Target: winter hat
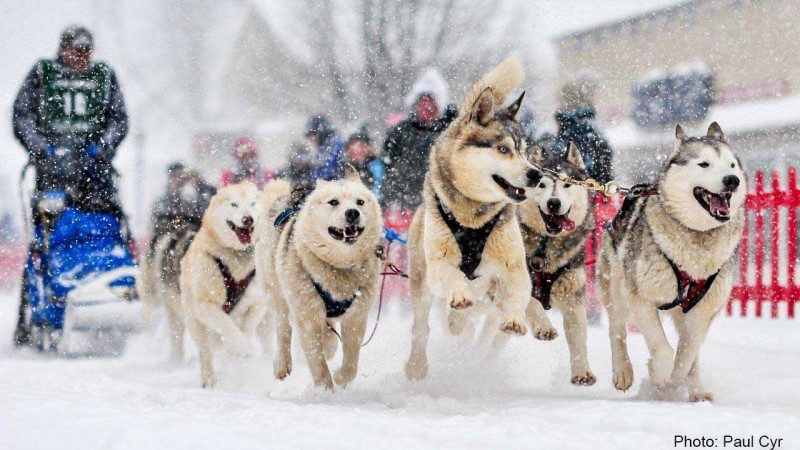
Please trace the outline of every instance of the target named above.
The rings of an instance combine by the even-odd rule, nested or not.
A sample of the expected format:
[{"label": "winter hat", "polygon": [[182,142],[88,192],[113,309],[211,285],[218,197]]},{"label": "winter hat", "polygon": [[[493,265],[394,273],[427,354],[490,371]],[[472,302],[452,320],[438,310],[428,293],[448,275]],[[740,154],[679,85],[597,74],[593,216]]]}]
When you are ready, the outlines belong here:
[{"label": "winter hat", "polygon": [[423,94],[428,94],[432,96],[440,110],[444,109],[448,103],[449,86],[438,70],[429,67],[423,74],[414,84],[409,92],[404,98],[404,103],[407,108],[411,108]]},{"label": "winter hat", "polygon": [[232,148],[232,152],[235,157],[241,157],[246,155],[255,156],[258,154],[258,148],[253,138],[247,136],[243,136],[236,140]]},{"label": "winter hat", "polygon": [[352,142],[359,141],[363,142],[369,145],[371,144],[371,140],[365,123],[358,130],[354,132],[348,137],[347,144],[348,146]]},{"label": "winter hat", "polygon": [[184,171],[186,167],[184,163],[179,161],[171,163],[168,167],[167,170],[168,175],[173,175],[174,173],[178,173]]},{"label": "winter hat", "polygon": [[73,25],[66,28],[62,33],[60,39],[60,49],[64,49],[70,47],[77,50],[91,51],[93,47],[93,37],[91,32],[85,27],[78,25]]},{"label": "winter hat", "polygon": [[322,114],[318,114],[309,119],[306,129],[306,136],[313,135],[323,135],[328,133],[332,128],[330,123],[326,117]]}]

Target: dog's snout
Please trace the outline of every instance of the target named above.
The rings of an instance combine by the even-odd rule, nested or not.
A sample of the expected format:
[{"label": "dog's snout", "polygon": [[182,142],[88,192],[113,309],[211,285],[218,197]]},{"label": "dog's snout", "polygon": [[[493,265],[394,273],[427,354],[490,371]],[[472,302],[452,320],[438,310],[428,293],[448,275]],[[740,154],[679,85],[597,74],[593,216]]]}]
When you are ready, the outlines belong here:
[{"label": "dog's snout", "polygon": [[728,191],[735,191],[738,187],[740,183],[739,177],[735,175],[726,175],[722,180],[724,188]]},{"label": "dog's snout", "polygon": [[560,199],[556,198],[550,198],[547,202],[547,208],[550,213],[556,213],[560,210],[561,206],[561,202]]},{"label": "dog's snout", "polygon": [[537,170],[531,169],[529,170],[528,170],[526,175],[527,179],[527,186],[531,187],[537,185],[540,180],[542,176],[542,173]]},{"label": "dog's snout", "polygon": [[254,220],[252,216],[246,216],[242,218],[242,223],[244,227],[250,227],[254,224]]},{"label": "dog's snout", "polygon": [[356,209],[347,209],[345,212],[345,218],[348,224],[356,224],[360,216],[360,212]]}]

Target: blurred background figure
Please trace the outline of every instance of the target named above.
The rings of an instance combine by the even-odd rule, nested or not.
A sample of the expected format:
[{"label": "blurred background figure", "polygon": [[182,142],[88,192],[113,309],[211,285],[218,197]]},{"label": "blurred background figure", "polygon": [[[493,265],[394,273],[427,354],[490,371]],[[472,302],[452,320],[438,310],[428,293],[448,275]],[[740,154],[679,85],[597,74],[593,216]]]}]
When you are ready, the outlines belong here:
[{"label": "blurred background figure", "polygon": [[232,154],[234,161],[234,167],[223,172],[220,184],[222,187],[238,183],[245,180],[249,180],[256,184],[259,189],[263,189],[268,182],[275,178],[275,173],[262,165],[259,155],[259,151],[254,139],[248,136],[241,136],[234,144],[232,150]]},{"label": "blurred background figure", "polygon": [[569,140],[573,140],[580,149],[589,176],[599,182],[604,184],[612,179],[612,150],[604,137],[600,135],[595,124],[596,111],[594,105],[594,92],[597,84],[591,76],[584,75],[571,82],[567,83],[562,87],[558,110],[555,115],[558,128],[553,145],[545,148],[549,148],[560,155],[566,154]]},{"label": "blurred background figure", "polygon": [[281,170],[279,176],[287,180],[293,185],[312,185],[314,178],[313,156],[310,148],[304,142],[293,142],[290,147],[287,164],[285,168]]},{"label": "blurred background figure", "polygon": [[[384,205],[388,208],[387,217],[393,217],[399,214],[403,222],[409,222],[414,209],[421,203],[422,187],[428,164],[428,156],[435,139],[457,115],[455,106],[447,107],[448,95],[448,84],[436,69],[428,69],[414,84],[403,100],[410,112],[407,118],[388,131],[385,139],[383,156],[386,167],[386,180],[384,186]],[[403,230],[407,225],[394,224]]]},{"label": "blurred background figure", "polygon": [[363,125],[359,130],[349,136],[345,148],[345,162],[355,167],[359,173],[362,181],[376,196],[381,201],[381,190],[385,174],[385,165],[378,157],[372,143],[365,125]]},{"label": "blurred background figure", "polygon": [[211,198],[216,192],[216,188],[203,180],[196,171],[186,168],[183,162],[175,162],[170,164],[167,171],[168,177],[166,191],[151,208],[151,246],[163,235],[184,223],[200,224],[203,215],[210,202]]},{"label": "blurred background figure", "polygon": [[344,164],[342,155],[344,148],[344,143],[332,126],[326,116],[319,114],[309,119],[305,135],[312,147],[314,155],[314,169],[313,180],[319,179],[330,180],[340,178],[344,175]]}]

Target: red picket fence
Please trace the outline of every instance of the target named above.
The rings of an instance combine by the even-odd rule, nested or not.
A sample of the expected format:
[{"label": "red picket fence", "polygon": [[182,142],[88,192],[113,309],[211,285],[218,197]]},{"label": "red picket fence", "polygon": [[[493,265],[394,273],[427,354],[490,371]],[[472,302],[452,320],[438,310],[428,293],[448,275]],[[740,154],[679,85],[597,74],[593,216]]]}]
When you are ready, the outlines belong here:
[{"label": "red picket fence", "polygon": [[[787,316],[793,319],[795,315],[795,304],[800,300],[800,288],[795,277],[797,273],[797,210],[800,206],[800,189],[797,185],[796,168],[788,169],[787,187],[783,189],[778,171],[771,171],[771,187],[768,191],[764,185],[764,173],[758,170],[755,175],[754,189],[747,194],[745,206],[747,218],[740,247],[738,280],[734,286],[726,310],[727,315],[747,316],[753,309],[756,317],[763,317],[765,305],[769,305],[769,315],[773,318],[779,317],[780,303],[786,303]],[[595,204],[595,213],[597,224],[594,235],[589,237],[586,248],[587,282],[587,310],[590,315],[599,311],[594,284],[596,256],[601,246],[603,225],[613,218],[621,202],[620,198],[609,199],[598,195]],[[765,226],[765,215],[769,218],[768,236]],[[781,251],[781,242],[787,243],[785,252]],[[785,223],[781,218],[785,208]],[[766,254],[767,238],[769,250]],[[755,308],[749,308],[750,303]]]},{"label": "red picket fence", "polygon": [[[797,262],[797,210],[800,205],[800,190],[797,185],[796,169],[792,166],[788,171],[788,175],[785,190],[781,186],[780,176],[777,170],[771,172],[771,188],[767,190],[764,184],[764,173],[758,170],[755,175],[754,190],[747,195],[746,204],[748,219],[745,223],[739,258],[739,279],[734,288],[726,310],[728,315],[734,315],[735,306],[739,306],[739,314],[745,317],[748,313],[748,304],[755,304],[755,317],[762,317],[765,304],[769,306],[771,318],[779,317],[779,303],[787,303],[787,317],[794,318],[795,312],[795,305],[800,297],[800,289],[795,278]],[[769,218],[769,253],[766,259],[765,246],[766,233],[764,221],[767,214]],[[786,225],[782,227],[781,212],[786,209]],[[785,255],[781,250],[781,242],[786,242]]]}]

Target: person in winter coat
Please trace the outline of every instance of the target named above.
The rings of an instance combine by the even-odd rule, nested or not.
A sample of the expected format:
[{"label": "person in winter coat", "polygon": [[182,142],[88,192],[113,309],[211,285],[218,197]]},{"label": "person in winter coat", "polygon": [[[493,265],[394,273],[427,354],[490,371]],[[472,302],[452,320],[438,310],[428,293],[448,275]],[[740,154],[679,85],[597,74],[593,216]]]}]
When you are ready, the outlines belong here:
[{"label": "person in winter coat", "polygon": [[248,136],[243,136],[236,140],[232,148],[232,154],[234,161],[234,167],[224,171],[220,183],[222,187],[238,183],[245,180],[250,180],[261,189],[270,181],[275,178],[274,172],[262,165],[259,156],[259,151],[254,139]]},{"label": "person in winter coat", "polygon": [[163,196],[158,199],[151,209],[151,222],[152,230],[151,245],[155,243],[163,234],[170,231],[176,222],[190,222],[199,225],[212,197],[216,194],[216,188],[203,180],[197,172],[186,168],[182,162],[174,162],[168,168],[168,178],[166,191]]},{"label": "person in winter coat", "polygon": [[[71,166],[82,173],[57,175],[75,180],[73,204],[85,209],[102,210],[123,216],[116,194],[112,161],[128,130],[128,118],[123,96],[115,72],[106,63],[92,60],[93,36],[85,27],[73,25],[62,31],[57,58],[39,60],[27,75],[13,105],[13,132],[28,153],[31,164],[36,168],[37,192],[50,189],[54,174]],[[66,166],[56,160],[61,161],[74,160],[76,164]]]},{"label": "person in winter coat", "polygon": [[313,183],[314,170],[311,151],[309,147],[304,142],[293,142],[290,147],[288,162],[286,167],[280,171],[279,177],[288,180],[294,186],[302,185],[309,186]]},{"label": "person in winter coat", "polygon": [[345,148],[345,162],[353,166],[358,172],[363,182],[375,195],[380,202],[381,196],[381,190],[385,174],[385,167],[383,162],[378,158],[372,145],[366,127],[362,127],[360,130],[352,134],[348,139]]},{"label": "person in winter coat", "polygon": [[453,105],[446,107],[448,86],[440,74],[432,69],[426,72],[413,86],[409,93],[405,98],[405,102],[410,111],[408,118],[389,130],[384,141],[383,156],[386,166],[386,178],[383,189],[384,203],[389,209],[398,209],[402,211],[411,211],[421,203],[422,187],[428,164],[429,150],[438,136],[450,123],[458,113]]},{"label": "person in winter coat", "polygon": [[613,179],[612,170],[613,153],[607,142],[599,132],[594,124],[595,110],[593,103],[593,83],[585,79],[579,79],[562,87],[559,111],[554,116],[559,127],[554,142],[550,149],[561,154],[566,154],[569,141],[573,140],[581,151],[582,157],[589,176],[599,182],[603,184]]},{"label": "person in winter coat", "polygon": [[333,128],[327,118],[323,115],[318,114],[310,119],[308,123],[305,135],[314,150],[314,163],[313,182],[318,179],[329,180],[341,178],[344,176],[344,163],[343,159],[344,143]]}]

